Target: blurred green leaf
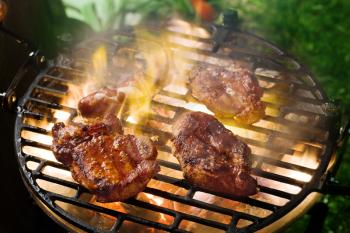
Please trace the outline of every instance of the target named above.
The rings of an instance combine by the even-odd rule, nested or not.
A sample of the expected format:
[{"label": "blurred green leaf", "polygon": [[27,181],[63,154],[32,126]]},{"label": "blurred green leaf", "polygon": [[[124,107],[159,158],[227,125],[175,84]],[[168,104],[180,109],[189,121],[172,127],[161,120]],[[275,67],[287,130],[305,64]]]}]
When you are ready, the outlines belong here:
[{"label": "blurred green leaf", "polygon": [[84,16],[84,20],[95,30],[100,30],[101,28],[101,23],[100,19],[97,14],[95,5],[94,3],[90,3],[90,4],[83,5],[80,10],[82,15]]}]

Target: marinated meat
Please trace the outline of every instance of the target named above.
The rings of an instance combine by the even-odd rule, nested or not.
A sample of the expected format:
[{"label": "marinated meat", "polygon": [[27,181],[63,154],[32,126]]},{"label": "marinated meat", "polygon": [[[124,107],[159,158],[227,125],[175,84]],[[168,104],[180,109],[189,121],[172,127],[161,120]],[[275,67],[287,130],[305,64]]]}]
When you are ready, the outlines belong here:
[{"label": "marinated meat", "polygon": [[89,125],[99,125],[103,123],[105,126],[110,128],[113,132],[121,134],[123,133],[123,128],[121,123],[119,119],[115,115],[120,108],[125,98],[125,94],[114,89],[107,88],[103,88],[99,90],[84,97],[79,101],[78,105],[78,109],[82,117],[84,117],[84,122]]},{"label": "marinated meat", "polygon": [[84,186],[96,195],[98,201],[103,202],[121,201],[131,197],[142,191],[149,181],[159,170],[159,166],[156,161],[157,151],[151,140],[145,137],[137,137],[133,135],[122,135],[122,127],[120,121],[114,114],[121,102],[120,93],[110,89],[103,89],[83,98],[79,103],[79,110],[84,117],[88,117],[85,123],[73,123],[66,125],[62,122],[56,123],[52,129],[53,141],[53,152],[58,161],[69,167],[75,180]]},{"label": "marinated meat", "polygon": [[59,123],[55,123],[52,129],[53,142],[52,147],[53,152],[57,160],[61,162],[67,166],[71,166],[73,158],[72,155],[76,147],[80,144],[87,141],[91,141],[95,137],[102,135],[108,135],[110,136],[119,134],[119,128],[114,128],[107,124],[103,123],[99,123],[88,125],[80,123],[73,123],[66,125],[62,122],[57,122]]},{"label": "marinated meat", "polygon": [[266,105],[260,100],[263,94],[263,90],[259,85],[250,68],[245,64],[236,62],[226,67],[223,67],[206,64],[207,65],[196,65],[189,73],[189,85],[191,90],[192,96],[204,104],[217,115],[225,117],[235,117],[236,120],[241,123],[250,124],[255,122],[264,117]]},{"label": "marinated meat", "polygon": [[103,88],[84,97],[79,101],[78,105],[78,109],[82,116],[88,118],[93,118],[107,116],[111,114],[114,115],[116,111],[120,108],[125,98],[125,94],[114,89],[107,88]]},{"label": "marinated meat", "polygon": [[217,120],[213,116],[200,112],[190,112],[182,115],[175,123],[172,131],[173,135],[174,155],[177,158],[184,173],[185,178],[195,185],[204,189],[241,196],[254,195],[257,191],[257,182],[250,174],[251,164],[250,159],[251,151],[249,147],[235,136],[231,131],[227,129]]}]

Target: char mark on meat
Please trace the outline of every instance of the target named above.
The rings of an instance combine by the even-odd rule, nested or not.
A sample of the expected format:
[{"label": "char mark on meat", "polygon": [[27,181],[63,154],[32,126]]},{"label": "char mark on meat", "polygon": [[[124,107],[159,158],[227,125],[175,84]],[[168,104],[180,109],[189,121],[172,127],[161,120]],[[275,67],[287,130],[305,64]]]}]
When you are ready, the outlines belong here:
[{"label": "char mark on meat", "polygon": [[242,141],[237,138],[231,131],[227,129],[217,120],[213,116],[200,112],[188,112],[179,117],[179,118],[173,126],[173,140],[172,138],[174,153],[175,157],[179,160],[180,165],[184,173],[185,178],[195,185],[208,190],[242,196],[252,195],[257,192],[257,183],[255,179],[250,176],[251,162],[250,160],[251,152],[250,148]]},{"label": "char mark on meat", "polygon": [[81,115],[85,118],[83,123],[71,123],[66,125],[62,122],[57,123],[52,127],[53,143],[52,149],[57,160],[69,167],[73,178],[96,195],[98,201],[103,202],[121,201],[131,197],[142,191],[150,180],[159,170],[159,166],[156,160],[157,155],[157,151],[151,140],[145,137],[130,135],[122,135],[123,130],[120,120],[114,115],[121,105],[124,98],[124,94],[108,88],[104,88],[81,99],[78,106]]},{"label": "char mark on meat", "polygon": [[225,67],[216,66],[208,64],[196,65],[189,73],[189,86],[193,97],[203,103],[216,114],[223,117],[234,117],[236,121],[246,124],[251,124],[261,119],[265,114],[265,105],[261,100],[263,93],[263,91],[253,73],[246,63],[232,62],[233,63]]}]

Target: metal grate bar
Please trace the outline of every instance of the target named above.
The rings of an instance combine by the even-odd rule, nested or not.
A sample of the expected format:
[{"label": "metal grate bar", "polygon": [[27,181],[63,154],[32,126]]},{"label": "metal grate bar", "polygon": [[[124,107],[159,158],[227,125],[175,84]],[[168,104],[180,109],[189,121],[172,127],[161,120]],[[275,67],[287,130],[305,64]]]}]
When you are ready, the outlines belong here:
[{"label": "metal grate bar", "polygon": [[[151,188],[146,188],[145,192],[147,192],[159,196],[172,200],[187,204],[192,204],[194,201],[202,205],[203,204],[207,206],[210,206],[210,210],[218,212],[217,209],[221,208],[216,206],[192,199],[190,200],[177,195],[173,195],[168,193],[164,191],[159,191],[155,189]],[[235,201],[237,201],[255,206],[265,209],[275,211],[279,208],[277,206],[264,202],[249,198],[241,197],[232,197],[231,195],[219,194],[215,193],[215,195],[229,199]],[[155,179],[158,180],[179,186],[188,189],[192,186],[186,181],[178,179],[168,176],[157,174]],[[59,178],[46,175],[39,175],[38,178],[42,178],[48,181],[54,182],[60,184],[75,188],[85,188],[78,184],[63,180],[59,179]],[[51,166],[65,170],[69,170],[65,166],[60,163],[58,163],[27,155],[29,159],[34,160],[39,162],[40,161],[42,165],[41,167],[47,166]],[[232,215],[234,212],[230,210],[226,210],[225,212],[219,212],[228,215]],[[208,193],[214,194],[214,193],[206,190],[202,190]],[[196,189],[196,191],[201,191],[201,189]],[[197,207],[203,208],[202,206]]]},{"label": "metal grate bar", "polygon": [[[287,119],[282,116],[278,117],[275,117],[267,115],[264,118],[265,121],[269,121],[274,123],[283,125],[287,125],[298,130],[303,130],[306,132],[318,134],[327,134],[327,130],[322,128],[322,127],[326,127],[323,125],[319,125],[319,124],[316,126],[311,124],[307,124],[302,122],[297,122],[290,120]],[[318,122],[313,122],[316,123]]]},{"label": "metal grate bar", "polygon": [[[293,80],[283,79],[274,78],[260,74],[255,73],[255,76],[260,80],[266,81],[277,84],[281,84],[279,83],[286,84],[288,87],[293,86],[297,89],[301,89],[306,90],[311,92],[318,91],[318,90],[316,87],[310,86],[303,84],[297,82]],[[320,101],[322,101],[321,99]]]},{"label": "metal grate bar", "polygon": [[186,181],[182,179],[178,179],[173,177],[160,174],[156,174],[153,179],[161,181],[168,183],[173,184],[179,187],[186,188],[184,189],[189,189],[191,186]]},{"label": "metal grate bar", "polygon": [[50,75],[46,74],[44,74],[41,79],[42,80],[48,79],[56,82],[64,84],[68,84],[77,83],[75,78],[73,81],[72,79],[67,79],[57,76]]},{"label": "metal grate bar", "polygon": [[125,219],[123,218],[125,217],[120,216],[122,217],[117,218],[117,220],[113,226],[111,230],[111,232],[119,232],[119,230],[121,227]]},{"label": "metal grate bar", "polygon": [[[193,206],[206,209],[224,214],[231,216],[237,215],[243,218],[256,221],[258,218],[244,213],[233,211],[229,209],[218,207],[214,205],[195,200],[187,200],[187,199],[177,195],[170,194],[166,192],[151,188],[147,188],[143,191],[145,192],[159,196],[164,197],[170,200],[176,201]],[[81,186],[79,184],[71,182],[55,177],[49,175],[41,174],[40,171],[43,167],[48,165],[52,165],[56,167],[65,168],[62,164],[51,162],[45,162],[41,164],[40,168],[38,167],[36,172],[33,174],[33,178],[41,179],[68,187],[78,190]],[[175,216],[178,212],[144,202],[133,199],[131,199],[125,202],[127,203],[144,208],[146,208],[170,215]],[[191,215],[185,215],[182,213],[184,219],[187,219],[193,221],[199,220],[201,224],[203,219],[195,217],[195,218]],[[223,228],[224,225],[216,223],[213,221],[208,221],[208,225]],[[263,203],[267,209],[276,210],[276,206],[271,207],[267,203]],[[69,197],[63,197],[63,196],[59,199],[69,203]],[[256,203],[260,203],[258,206],[263,202],[252,200],[249,202],[255,201]]]},{"label": "metal grate bar", "polygon": [[61,110],[67,110],[67,111],[72,113],[76,112],[76,109],[61,105],[62,104],[55,103],[51,103],[40,99],[29,97],[28,100],[29,101],[38,103],[35,105],[41,105],[47,107],[45,108],[49,108]]},{"label": "metal grate bar", "polygon": [[160,165],[166,167],[176,170],[181,170],[180,166],[178,166],[180,165],[172,162],[171,162],[159,159],[157,160]]},{"label": "metal grate bar", "polygon": [[36,85],[35,88],[38,90],[36,91],[41,91],[46,93],[51,94],[55,96],[57,95],[59,96],[63,96],[67,94],[67,92],[65,91],[63,91],[51,88],[45,87],[39,84],[40,85]]},{"label": "metal grate bar", "polygon": [[123,217],[125,221],[126,220],[129,220],[133,222],[152,227],[158,229],[169,231],[170,227],[167,225],[151,221],[138,217],[131,215],[126,214],[118,211],[109,209],[95,205],[73,198],[66,197],[55,193],[48,193],[48,196],[51,198],[53,202],[57,200],[61,201],[80,207],[96,211],[96,212],[103,213],[109,215],[114,216],[118,218]]},{"label": "metal grate bar", "polygon": [[264,171],[260,169],[252,168],[252,173],[255,175],[270,179],[271,180],[273,180],[288,184],[295,185],[301,187],[303,187],[305,184],[305,182],[294,179],[289,177],[283,176],[276,174]]},{"label": "metal grate bar", "polygon": [[274,159],[264,156],[257,155],[253,154],[252,157],[253,158],[252,160],[256,159],[257,160],[261,160],[265,163],[288,169],[295,171],[298,171],[310,174],[314,174],[314,170],[310,168],[301,166],[299,165],[293,164],[279,160]]},{"label": "metal grate bar", "polygon": [[23,144],[29,146],[31,146],[43,149],[50,150],[51,150],[51,146],[46,144],[45,144],[35,141],[28,139],[21,138],[22,145]]},{"label": "metal grate bar", "polygon": [[33,178],[40,179],[41,179],[58,184],[72,188],[76,190],[78,189],[79,185],[79,184],[72,182],[68,182],[70,181],[63,180],[59,178],[47,175],[40,173],[42,174],[37,174],[33,173]]},{"label": "metal grate bar", "polygon": [[26,110],[25,111],[24,109],[23,114],[25,117],[34,119],[39,120],[47,119],[49,122],[53,122],[54,120],[54,118],[40,113],[30,111]]},{"label": "metal grate bar", "polygon": [[215,206],[217,205],[210,204],[194,199],[189,199],[185,197],[174,194],[164,191],[157,189],[147,187],[144,191],[145,192],[153,194],[174,201],[189,205],[190,206],[196,207],[216,212],[230,216],[234,216],[237,211],[233,211],[233,210],[221,207]]},{"label": "metal grate bar", "polygon": [[46,135],[51,135],[51,132],[43,128],[38,127],[31,125],[24,124],[23,126],[23,130],[27,130],[29,131],[38,133]]},{"label": "metal grate bar", "polygon": [[[215,193],[211,191],[205,190],[198,188],[196,188],[193,193],[197,191],[201,191],[225,198],[235,201],[237,201],[255,206],[265,209],[276,211],[277,208],[279,207],[272,204],[260,201],[254,199],[235,196],[225,194],[221,193]],[[191,186],[187,181],[178,179],[163,175],[159,174],[157,174],[154,178],[155,180],[159,180],[165,182],[176,185],[183,188],[189,189]],[[266,188],[266,193],[272,194],[276,196],[279,196],[285,198],[290,199],[291,195],[291,194],[283,192],[281,196],[279,190],[268,188],[267,190]],[[157,193],[152,193],[155,194]]]},{"label": "metal grate bar", "polygon": [[304,115],[315,119],[317,117],[326,117],[326,115],[325,114],[317,113],[309,111],[302,109],[297,108],[290,106],[281,106],[281,110],[280,108],[281,113],[296,113],[298,115]]},{"label": "metal grate bar", "polygon": [[289,94],[285,92],[282,91],[284,90],[279,90],[267,88],[263,88],[264,92],[267,93],[274,94],[278,95],[279,100],[281,100],[285,101],[289,103],[296,103],[296,102],[313,104],[314,105],[320,105],[326,103],[326,101],[321,99],[315,99],[307,97],[299,96],[300,95]]},{"label": "metal grate bar", "polygon": [[[145,225],[159,229],[168,231],[172,230],[172,225],[167,225],[160,223],[147,220],[142,218],[127,214],[114,210],[109,209],[91,204],[84,201],[78,200],[74,198],[67,197],[54,193],[48,192],[48,196],[54,201],[57,200],[61,201],[81,207],[93,210],[113,216],[120,218],[122,215],[124,218],[124,220],[129,220],[140,224]],[[165,208],[157,206],[147,203],[135,200],[130,200],[130,204],[143,208],[146,206],[157,210],[162,213],[174,216],[179,213],[182,217],[184,219],[195,222],[212,227],[218,228],[226,231],[227,225],[210,220],[187,214],[169,210]],[[128,203],[129,201],[125,202]]]},{"label": "metal grate bar", "polygon": [[280,197],[290,200],[295,196],[295,195],[279,190],[270,188],[265,186],[259,185],[258,186],[260,191],[266,193],[274,195]]},{"label": "metal grate bar", "polygon": [[[209,226],[225,230],[227,227],[227,225],[214,221],[206,219],[201,218],[196,216],[184,213],[183,212],[173,211],[175,215],[175,213],[181,214],[182,218],[188,220],[195,222],[196,222]],[[152,210],[156,210],[159,212],[165,213],[165,211],[164,209],[168,210],[167,208],[161,207],[148,203],[133,199],[127,201],[125,202],[139,207],[148,207]]]}]

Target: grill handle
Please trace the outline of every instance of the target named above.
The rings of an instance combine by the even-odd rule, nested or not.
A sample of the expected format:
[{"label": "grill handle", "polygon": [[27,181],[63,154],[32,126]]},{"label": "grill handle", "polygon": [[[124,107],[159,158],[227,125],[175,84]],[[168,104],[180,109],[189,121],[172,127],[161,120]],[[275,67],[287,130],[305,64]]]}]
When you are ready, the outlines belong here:
[{"label": "grill handle", "polygon": [[347,147],[348,142],[350,133],[350,123],[349,118],[346,118],[346,123],[341,126],[340,129],[340,135],[338,141],[338,146],[339,150],[338,155],[338,161],[330,179],[328,181],[325,186],[325,192],[329,194],[342,195],[350,195],[350,186],[348,185],[339,184],[337,180],[335,178],[335,174],[337,171],[339,167],[340,163],[348,148]]},{"label": "grill handle", "polygon": [[46,65],[46,61],[45,56],[42,55],[39,49],[38,49],[28,40],[18,35],[9,29],[4,26],[3,22],[7,14],[7,6],[6,1],[0,0],[0,32],[12,39],[19,45],[25,48],[28,52],[28,56],[25,61],[21,66],[5,92],[0,93],[0,103],[3,110],[8,111],[17,111],[17,102],[18,98],[17,93],[17,88],[19,84],[21,79],[24,77],[27,72],[29,67],[40,68]]},{"label": "grill handle", "polygon": [[324,183],[321,187],[320,192],[325,194],[342,195],[350,195],[350,185],[347,185],[339,183],[336,178],[336,174],[339,168],[341,162],[348,148],[347,147],[350,134],[350,115],[346,109],[346,113],[342,113],[341,125],[339,129],[336,152],[337,154],[336,162],[334,166],[330,172],[325,176]]},{"label": "grill handle", "polygon": [[4,0],[0,0],[0,31],[4,34],[13,39],[20,45],[28,49],[29,50],[33,51],[37,50],[35,46],[28,40],[18,35],[14,32],[4,26],[4,21],[6,17],[8,11],[8,7],[6,2]]}]

